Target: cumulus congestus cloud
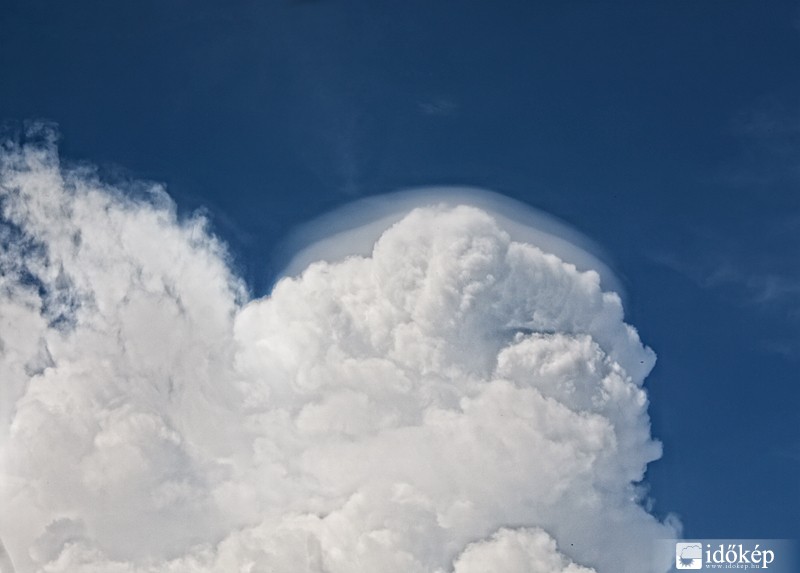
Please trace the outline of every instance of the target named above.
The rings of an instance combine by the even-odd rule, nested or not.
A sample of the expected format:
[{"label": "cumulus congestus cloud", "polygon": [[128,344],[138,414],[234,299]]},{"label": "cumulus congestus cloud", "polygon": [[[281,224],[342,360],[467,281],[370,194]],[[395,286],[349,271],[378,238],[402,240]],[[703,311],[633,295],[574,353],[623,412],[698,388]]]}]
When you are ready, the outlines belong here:
[{"label": "cumulus congestus cloud", "polygon": [[639,482],[661,448],[650,436],[646,395],[641,386],[655,359],[624,319],[619,296],[602,290],[597,272],[584,272],[533,245],[513,241],[488,212],[469,206],[432,205],[414,209],[380,236],[370,255],[312,264],[298,276],[281,280],[267,298],[251,300],[230,267],[224,247],[210,235],[201,218],[179,219],[172,203],[159,188],[138,200],[101,182],[88,171],[62,168],[53,143],[8,147],[2,154],[2,250],[0,254],[0,378],[2,382],[2,475],[0,535],[18,571],[76,572],[475,573],[635,573],[667,571],[670,557],[657,551],[656,539],[674,536],[674,525],[659,522],[642,507]]}]

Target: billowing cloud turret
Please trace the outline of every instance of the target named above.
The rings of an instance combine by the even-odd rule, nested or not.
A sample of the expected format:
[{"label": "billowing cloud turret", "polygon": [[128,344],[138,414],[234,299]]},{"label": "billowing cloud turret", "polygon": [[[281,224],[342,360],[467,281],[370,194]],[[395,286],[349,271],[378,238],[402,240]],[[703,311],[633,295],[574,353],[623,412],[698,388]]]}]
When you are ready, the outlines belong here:
[{"label": "billowing cloud turret", "polygon": [[489,211],[467,205],[422,204],[382,232],[370,254],[311,264],[301,274],[279,281],[268,298],[250,300],[229,266],[225,251],[199,218],[180,220],[163,190],[137,201],[82,171],[61,168],[53,145],[9,146],[2,158],[3,232],[0,255],[0,378],[2,382],[2,476],[0,534],[19,571],[78,572],[182,572],[479,573],[635,573],[667,571],[671,557],[658,551],[657,539],[676,535],[673,525],[659,522],[643,508],[639,487],[648,463],[660,456],[660,445],[651,439],[643,381],[655,358],[624,319],[619,296],[602,290],[597,272],[583,271],[534,245],[513,240]]}]

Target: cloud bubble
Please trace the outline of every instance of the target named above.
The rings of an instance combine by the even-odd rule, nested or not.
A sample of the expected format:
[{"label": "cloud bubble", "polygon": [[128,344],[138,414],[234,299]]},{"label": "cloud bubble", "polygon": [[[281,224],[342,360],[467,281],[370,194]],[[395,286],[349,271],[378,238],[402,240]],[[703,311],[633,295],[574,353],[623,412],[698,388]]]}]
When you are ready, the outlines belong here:
[{"label": "cloud bubble", "polygon": [[6,145],[0,159],[0,257],[1,503],[0,536],[18,571],[97,573],[211,572],[448,573],[635,573],[667,571],[670,559],[657,540],[676,536],[676,524],[660,522],[645,510],[640,486],[647,464],[660,456],[660,445],[651,438],[643,381],[655,359],[624,319],[619,296],[602,289],[598,272],[578,269],[540,244],[526,242],[481,206],[439,203],[410,210],[376,234],[368,251],[327,262],[316,261],[280,280],[268,297],[251,300],[230,267],[226,251],[199,216],[181,221],[163,190],[156,187],[138,199],[99,180],[90,170],[62,167],[53,141]]},{"label": "cloud bubble", "polygon": [[604,288],[622,294],[622,284],[605,261],[609,258],[597,244],[552,215],[495,192],[480,188],[460,186],[437,186],[413,188],[384,195],[367,197],[348,204],[298,227],[285,239],[276,252],[278,260],[284,263],[283,275],[292,276],[301,273],[310,263],[321,260],[334,262],[352,255],[368,255],[377,239],[389,228],[413,209],[445,205],[450,206],[471,205],[489,213],[513,240],[533,244],[582,270],[593,270],[599,274]]}]

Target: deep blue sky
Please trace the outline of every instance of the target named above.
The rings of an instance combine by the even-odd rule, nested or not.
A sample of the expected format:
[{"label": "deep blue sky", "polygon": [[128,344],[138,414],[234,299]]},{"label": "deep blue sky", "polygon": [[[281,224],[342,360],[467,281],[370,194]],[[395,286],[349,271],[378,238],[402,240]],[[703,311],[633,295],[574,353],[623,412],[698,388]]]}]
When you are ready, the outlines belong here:
[{"label": "deep blue sky", "polygon": [[109,178],[146,178],[164,182],[184,212],[206,206],[217,233],[227,240],[255,295],[266,293],[277,269],[272,250],[293,226],[355,198],[417,185],[466,184],[493,189],[552,213],[589,235],[607,250],[628,291],[628,317],[660,357],[648,382],[655,435],[664,441],[666,455],[647,472],[658,513],[677,512],[689,537],[800,538],[800,265],[800,3],[775,1],[570,2],[415,0],[388,2],[331,0],[267,1],[138,0],[134,2],[5,0],[0,4],[0,120],[12,127],[28,119],[47,119],[59,124],[65,157],[97,163]]}]

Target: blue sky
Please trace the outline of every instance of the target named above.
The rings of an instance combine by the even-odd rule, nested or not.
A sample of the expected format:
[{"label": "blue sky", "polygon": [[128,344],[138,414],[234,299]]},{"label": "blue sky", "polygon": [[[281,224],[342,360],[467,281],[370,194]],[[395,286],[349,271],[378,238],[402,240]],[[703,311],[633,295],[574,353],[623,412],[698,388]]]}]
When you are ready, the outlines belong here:
[{"label": "blue sky", "polygon": [[555,215],[600,243],[627,289],[626,316],[660,357],[647,382],[654,435],[664,442],[664,457],[650,466],[647,475],[657,514],[678,513],[689,538],[800,538],[800,388],[797,377],[800,336],[800,5],[796,2],[367,2],[327,0],[210,3],[205,1],[63,2],[8,0],[0,8],[0,119],[12,128],[27,120],[46,119],[59,125],[62,157],[99,164],[106,178],[163,181],[183,212],[206,208],[215,231],[229,243],[238,269],[256,295],[266,294],[279,269],[273,252],[294,226],[355,199],[419,185],[459,184],[489,188]]}]

